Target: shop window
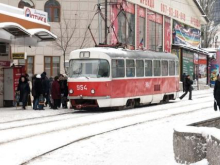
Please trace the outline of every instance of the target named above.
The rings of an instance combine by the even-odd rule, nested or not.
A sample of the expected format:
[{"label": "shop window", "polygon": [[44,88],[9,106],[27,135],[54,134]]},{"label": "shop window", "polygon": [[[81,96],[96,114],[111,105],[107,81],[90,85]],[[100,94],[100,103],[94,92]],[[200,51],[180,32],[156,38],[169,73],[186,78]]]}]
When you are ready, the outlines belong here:
[{"label": "shop window", "polygon": [[48,77],[54,77],[59,75],[60,73],[60,57],[44,57],[44,70],[47,74]]},{"label": "shop window", "polygon": [[169,61],[169,75],[171,76],[175,75],[175,62],[173,61]]},{"label": "shop window", "polygon": [[119,42],[123,43],[123,44],[132,46],[134,49],[135,43],[135,12],[134,5],[129,3],[128,2],[128,7],[129,11],[128,12],[126,8],[125,12],[126,16],[122,13],[121,12],[118,16],[118,32],[117,34]]},{"label": "shop window", "polygon": [[152,76],[152,61],[150,60],[145,60],[145,76],[149,77]]},{"label": "shop window", "polygon": [[59,2],[55,0],[48,0],[45,4],[45,12],[49,13],[48,14],[48,21],[51,22],[60,22],[60,13],[61,7]]},{"label": "shop window", "polygon": [[29,7],[30,8],[35,8],[35,6],[33,2],[31,1],[33,0],[20,0],[19,4],[18,5],[19,8]]},{"label": "shop window", "polygon": [[160,60],[154,60],[154,76],[160,76],[161,74],[161,69]]},{"label": "shop window", "polygon": [[168,76],[168,61],[164,61],[163,59],[162,64],[162,76]]},{"label": "shop window", "polygon": [[141,17],[139,17],[139,41],[140,39],[139,47],[145,47],[145,26],[146,22],[145,24],[145,18]]},{"label": "shop window", "polygon": [[175,70],[175,74],[178,75],[179,75],[179,61],[176,61]]},{"label": "shop window", "polygon": [[133,60],[126,60],[126,76],[129,77],[135,77],[135,61]]},{"label": "shop window", "polygon": [[144,61],[142,60],[136,60],[136,76],[139,77],[144,77]]},{"label": "shop window", "polygon": [[163,51],[163,19],[162,15],[155,13],[151,11],[148,11],[147,16],[148,14],[148,39],[149,37],[148,47],[150,50],[157,51]]},{"label": "shop window", "polygon": [[21,65],[25,66],[26,73],[30,76],[28,77],[33,77],[34,73],[34,56],[28,56],[26,60],[24,59],[22,59],[18,60],[18,64]]},{"label": "shop window", "polygon": [[112,77],[115,78],[124,77],[125,75],[125,69],[124,60],[123,59],[119,59],[117,60],[112,60]]}]

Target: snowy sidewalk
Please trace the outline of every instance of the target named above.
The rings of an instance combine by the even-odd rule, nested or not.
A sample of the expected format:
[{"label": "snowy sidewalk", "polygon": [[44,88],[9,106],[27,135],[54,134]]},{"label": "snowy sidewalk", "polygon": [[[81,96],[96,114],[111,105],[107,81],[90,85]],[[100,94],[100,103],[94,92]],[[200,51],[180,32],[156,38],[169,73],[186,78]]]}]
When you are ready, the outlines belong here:
[{"label": "snowy sidewalk", "polygon": [[47,108],[44,109],[46,110],[36,110],[38,111],[33,110],[29,105],[26,110],[22,110],[19,106],[16,110],[16,107],[8,108],[0,108],[0,123],[7,122],[22,120],[36,118],[40,118],[49,116],[60,115],[73,112],[75,110],[71,109],[64,109],[54,110]]}]

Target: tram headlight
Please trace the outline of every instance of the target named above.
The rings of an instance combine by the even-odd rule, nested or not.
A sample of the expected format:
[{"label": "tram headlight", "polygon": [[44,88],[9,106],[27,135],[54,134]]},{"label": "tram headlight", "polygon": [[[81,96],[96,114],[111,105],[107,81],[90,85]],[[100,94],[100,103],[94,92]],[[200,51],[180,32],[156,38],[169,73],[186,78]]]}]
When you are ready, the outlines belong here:
[{"label": "tram headlight", "polygon": [[74,92],[71,88],[69,91],[70,94],[73,94]]},{"label": "tram headlight", "polygon": [[95,94],[95,90],[93,89],[91,89],[91,94]]}]

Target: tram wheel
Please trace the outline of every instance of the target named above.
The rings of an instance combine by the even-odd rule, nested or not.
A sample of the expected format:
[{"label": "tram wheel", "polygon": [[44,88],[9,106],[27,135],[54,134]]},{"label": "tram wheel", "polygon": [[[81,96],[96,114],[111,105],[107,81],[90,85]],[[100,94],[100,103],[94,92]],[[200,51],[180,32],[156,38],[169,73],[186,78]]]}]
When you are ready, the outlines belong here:
[{"label": "tram wheel", "polygon": [[131,109],[135,107],[135,100],[134,99],[130,99],[129,101],[128,99],[126,106],[127,108],[131,108]]}]

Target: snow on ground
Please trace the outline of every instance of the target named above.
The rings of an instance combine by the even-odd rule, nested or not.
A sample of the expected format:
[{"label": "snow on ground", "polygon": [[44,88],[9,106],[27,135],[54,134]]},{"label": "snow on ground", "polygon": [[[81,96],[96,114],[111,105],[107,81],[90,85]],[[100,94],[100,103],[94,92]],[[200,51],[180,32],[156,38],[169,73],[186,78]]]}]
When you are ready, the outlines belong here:
[{"label": "snow on ground", "polygon": [[[185,105],[189,104],[188,107],[182,107],[183,101],[175,101],[181,108],[171,109],[178,111],[180,109],[184,109],[190,112],[176,115],[169,115],[165,118],[160,118],[145,123],[111,132],[106,134],[101,135],[82,141],[73,144],[42,157],[29,164],[35,164],[46,165],[48,164],[65,165],[126,165],[177,165],[174,159],[173,146],[173,131],[174,127],[186,125],[194,122],[220,116],[219,112],[215,112],[211,106],[208,108],[201,108],[206,104],[213,105],[212,90],[208,90],[206,91],[198,91],[194,92],[199,95],[193,100],[194,106],[190,106],[192,102],[185,99]],[[208,165],[207,161],[204,160],[192,165]],[[198,107],[201,109],[194,111],[189,111],[189,108],[194,108]],[[202,99],[208,100],[210,103],[200,103]],[[150,113],[144,117],[147,118],[151,116],[151,115],[156,116]],[[162,111],[155,115],[159,117]],[[143,108],[136,109],[136,111],[142,110]],[[155,106],[159,109],[162,106]],[[208,93],[206,98],[204,95]],[[170,103],[170,107],[174,106]],[[167,114],[172,112],[167,111]],[[122,111],[117,113],[123,113]]]}]

